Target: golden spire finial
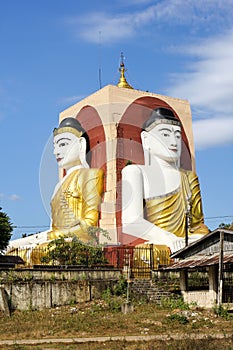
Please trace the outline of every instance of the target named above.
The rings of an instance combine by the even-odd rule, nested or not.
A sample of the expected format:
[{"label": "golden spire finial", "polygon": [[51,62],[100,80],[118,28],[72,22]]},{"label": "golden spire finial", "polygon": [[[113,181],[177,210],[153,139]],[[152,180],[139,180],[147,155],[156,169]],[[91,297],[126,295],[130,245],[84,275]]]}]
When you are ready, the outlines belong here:
[{"label": "golden spire finial", "polygon": [[121,87],[126,88],[133,89],[133,87],[129,85],[125,77],[125,73],[126,69],[124,63],[124,59],[123,52],[121,52],[121,61],[119,71],[121,74],[119,81],[117,85],[117,86],[123,88]]}]

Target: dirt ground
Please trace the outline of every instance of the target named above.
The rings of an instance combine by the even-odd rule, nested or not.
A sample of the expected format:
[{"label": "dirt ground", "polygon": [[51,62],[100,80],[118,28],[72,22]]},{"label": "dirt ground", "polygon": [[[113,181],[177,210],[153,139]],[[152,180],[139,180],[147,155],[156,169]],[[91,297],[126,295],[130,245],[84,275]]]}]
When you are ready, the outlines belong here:
[{"label": "dirt ground", "polygon": [[[0,313],[0,341],[12,340],[13,344],[4,344],[0,342],[0,349],[80,349],[84,350],[89,349],[128,349],[132,350],[163,349],[178,349],[183,350],[204,348],[205,350],[214,349],[233,349],[233,316],[225,309],[206,310],[173,302],[162,305],[158,305],[151,303],[139,302],[133,303],[133,311],[125,314],[121,311],[120,306],[123,300],[111,298],[107,301],[101,300],[38,311],[34,310],[12,312],[11,316],[7,317]],[[66,343],[66,339],[97,338],[97,342],[74,343]],[[50,344],[48,339],[61,339],[61,343],[57,342]],[[127,336],[135,336],[135,341],[127,341]],[[99,337],[112,337],[107,341],[100,341]],[[30,339],[34,340],[36,344],[25,344]],[[115,336],[121,336],[121,340],[114,341]],[[36,340],[48,342],[43,344],[38,344]],[[141,342],[137,337],[146,337]],[[157,338],[150,340],[150,336]]]}]

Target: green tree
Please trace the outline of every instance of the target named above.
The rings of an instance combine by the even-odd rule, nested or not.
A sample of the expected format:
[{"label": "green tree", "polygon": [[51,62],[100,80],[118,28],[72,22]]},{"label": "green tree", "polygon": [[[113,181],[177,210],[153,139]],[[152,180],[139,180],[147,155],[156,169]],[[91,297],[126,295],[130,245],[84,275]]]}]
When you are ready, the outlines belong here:
[{"label": "green tree", "polygon": [[41,260],[42,263],[51,263],[61,265],[80,265],[91,266],[91,265],[107,263],[102,251],[102,247],[88,245],[78,240],[67,241],[65,237],[60,237],[48,243],[48,250],[45,256],[42,257]]},{"label": "green tree", "polygon": [[0,206],[0,253],[3,253],[4,249],[6,249],[7,246],[11,237],[11,234],[14,228],[8,215],[2,211],[2,209]]},{"label": "green tree", "polygon": [[219,226],[219,228],[230,230],[233,230],[233,222],[228,224],[223,223],[222,222]]},{"label": "green tree", "polygon": [[99,244],[99,233],[109,240],[108,232],[102,229],[92,227],[94,228],[89,228],[88,232],[91,237],[89,244],[81,242],[76,236],[66,237],[62,236],[52,241],[48,245],[48,250],[46,254],[41,259],[41,263],[50,263],[62,265],[87,265],[89,266],[99,264],[105,264],[108,262],[104,256],[102,248],[104,246]]}]

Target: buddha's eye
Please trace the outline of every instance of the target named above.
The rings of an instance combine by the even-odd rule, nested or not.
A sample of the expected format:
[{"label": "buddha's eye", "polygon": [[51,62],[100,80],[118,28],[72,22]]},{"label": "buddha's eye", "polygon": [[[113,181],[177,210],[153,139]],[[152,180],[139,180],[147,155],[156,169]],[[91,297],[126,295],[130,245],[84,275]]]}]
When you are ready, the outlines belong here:
[{"label": "buddha's eye", "polygon": [[180,133],[176,133],[175,135],[176,139],[180,139],[181,138],[181,134]]},{"label": "buddha's eye", "polygon": [[63,147],[68,145],[70,143],[66,142],[63,142],[59,144],[59,147]]},{"label": "buddha's eye", "polygon": [[166,132],[162,132],[161,135],[164,137],[170,137],[170,133]]}]

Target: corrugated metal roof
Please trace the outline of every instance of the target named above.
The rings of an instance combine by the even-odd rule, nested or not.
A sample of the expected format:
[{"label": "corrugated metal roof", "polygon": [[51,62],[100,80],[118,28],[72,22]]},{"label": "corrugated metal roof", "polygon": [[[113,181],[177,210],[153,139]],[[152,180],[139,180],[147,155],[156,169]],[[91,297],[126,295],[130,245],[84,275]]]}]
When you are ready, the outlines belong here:
[{"label": "corrugated metal roof", "polygon": [[[177,270],[191,268],[189,269],[201,267],[206,267],[216,265],[220,264],[219,263],[219,254],[213,254],[215,255],[207,256],[194,256],[191,258],[177,261],[170,265],[166,267],[163,267],[162,270]],[[233,252],[230,253],[228,252],[224,254],[223,259],[223,263],[226,264],[233,263]]]},{"label": "corrugated metal roof", "polygon": [[188,256],[193,255],[197,253],[197,249],[200,252],[208,246],[210,246],[219,241],[220,241],[220,236],[221,232],[224,233],[224,241],[232,241],[233,243],[233,231],[231,230],[219,229],[219,228],[205,235],[199,239],[191,243],[187,246],[183,248],[178,251],[171,254],[171,258],[188,258]]}]

